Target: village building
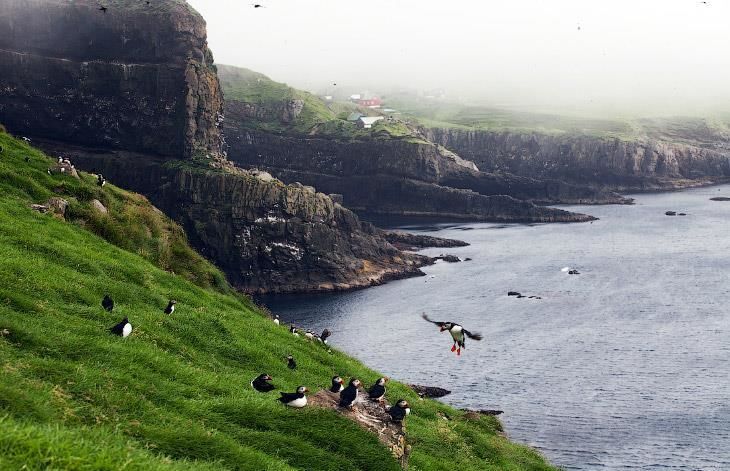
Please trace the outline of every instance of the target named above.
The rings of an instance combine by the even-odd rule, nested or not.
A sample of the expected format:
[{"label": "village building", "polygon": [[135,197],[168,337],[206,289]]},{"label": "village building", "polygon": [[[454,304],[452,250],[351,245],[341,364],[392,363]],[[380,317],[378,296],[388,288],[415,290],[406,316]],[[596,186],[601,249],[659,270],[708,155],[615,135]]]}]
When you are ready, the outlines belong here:
[{"label": "village building", "polygon": [[380,120],[385,119],[381,116],[371,117],[367,117],[361,116],[357,122],[358,127],[366,129],[368,129],[372,128],[373,124]]}]

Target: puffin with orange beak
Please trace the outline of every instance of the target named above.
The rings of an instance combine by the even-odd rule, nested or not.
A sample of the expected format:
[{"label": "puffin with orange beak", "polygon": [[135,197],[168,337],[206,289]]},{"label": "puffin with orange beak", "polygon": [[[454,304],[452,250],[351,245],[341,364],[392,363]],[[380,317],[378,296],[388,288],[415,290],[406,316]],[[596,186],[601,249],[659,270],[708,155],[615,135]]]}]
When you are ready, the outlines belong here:
[{"label": "puffin with orange beak", "polygon": [[332,379],[332,384],[330,388],[330,392],[337,393],[341,392],[344,388],[343,383],[344,385],[344,383],[343,379],[339,376],[334,376]]},{"label": "puffin with orange beak", "polygon": [[457,355],[460,355],[462,348],[465,348],[465,336],[477,341],[482,340],[482,336],[477,333],[473,333],[465,329],[461,325],[451,322],[432,321],[424,312],[422,316],[425,320],[438,326],[441,332],[448,331],[451,335],[453,339],[453,345],[451,349],[452,352],[456,351]]},{"label": "puffin with orange beak", "polygon": [[295,408],[304,408],[307,404],[307,399],[306,394],[309,390],[304,386],[299,386],[295,393],[290,393],[280,392],[281,397],[278,400],[287,406]]}]

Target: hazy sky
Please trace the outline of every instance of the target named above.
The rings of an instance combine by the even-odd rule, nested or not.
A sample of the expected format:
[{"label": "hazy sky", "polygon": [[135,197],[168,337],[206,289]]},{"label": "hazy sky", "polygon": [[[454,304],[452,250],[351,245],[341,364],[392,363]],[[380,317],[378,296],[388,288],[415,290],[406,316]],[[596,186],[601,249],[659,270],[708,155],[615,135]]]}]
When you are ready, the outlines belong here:
[{"label": "hazy sky", "polygon": [[730,110],[730,0],[589,0],[440,0],[258,0],[265,8],[256,8],[247,0],[188,0],[208,21],[209,42],[217,62],[250,68],[295,86],[319,91],[335,81],[340,90],[367,86],[374,91],[395,85],[420,89],[443,87],[453,97],[479,97],[488,102],[538,108],[557,107],[595,110],[599,107],[620,111],[696,114],[709,108]]}]

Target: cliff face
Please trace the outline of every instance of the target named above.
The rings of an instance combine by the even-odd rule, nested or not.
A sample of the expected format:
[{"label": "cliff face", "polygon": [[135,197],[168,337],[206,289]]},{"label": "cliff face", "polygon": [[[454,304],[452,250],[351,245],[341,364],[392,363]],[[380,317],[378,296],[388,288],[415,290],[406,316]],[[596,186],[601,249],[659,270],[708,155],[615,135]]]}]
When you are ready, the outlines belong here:
[{"label": "cliff face", "polygon": [[85,168],[101,172],[115,183],[147,195],[153,203],[185,228],[193,245],[225,271],[234,286],[244,291],[254,293],[333,291],[372,286],[392,279],[421,275],[420,266],[431,263],[429,258],[401,252],[385,240],[379,231],[369,224],[361,222],[352,212],[333,202],[331,198],[302,185],[285,185],[276,180],[224,165],[219,170],[151,159],[125,152],[98,153],[77,148],[52,147],[55,154],[73,155],[74,159]]},{"label": "cliff face", "polygon": [[507,174],[481,173],[475,165],[441,146],[422,140],[390,139],[353,140],[347,141],[317,137],[304,138],[251,130],[245,121],[251,119],[250,104],[235,102],[226,102],[226,119],[224,123],[229,159],[243,166],[265,169],[286,182],[300,181],[314,186],[322,192],[343,194],[343,204],[351,209],[368,213],[413,214],[486,220],[530,221],[535,220],[562,220],[568,215],[548,209],[531,208],[529,204],[519,206],[508,204],[506,196],[542,203],[623,203],[625,199],[611,193],[557,181],[544,181]]},{"label": "cliff face", "polygon": [[434,141],[477,163],[480,168],[487,171],[500,171],[539,178],[560,179],[623,190],[665,189],[696,185],[730,178],[730,149],[701,147],[697,145],[646,138],[630,140],[569,135],[548,135],[532,133],[497,132],[451,129],[424,129],[424,133]]},{"label": "cliff face", "polygon": [[188,157],[199,151],[216,157],[222,151],[218,125],[222,109],[222,96],[206,41],[205,21],[185,3],[174,0],[158,0],[148,5],[130,0],[111,0],[106,12],[99,11],[99,2],[91,0],[3,0],[0,4],[0,114],[0,121],[14,132],[87,145],[125,149],[177,157]]}]

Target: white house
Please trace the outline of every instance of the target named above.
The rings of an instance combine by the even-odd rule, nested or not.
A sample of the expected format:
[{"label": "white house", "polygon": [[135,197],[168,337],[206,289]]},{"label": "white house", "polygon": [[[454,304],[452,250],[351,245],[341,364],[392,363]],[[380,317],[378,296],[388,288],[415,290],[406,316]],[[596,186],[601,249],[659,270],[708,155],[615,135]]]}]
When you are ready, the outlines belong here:
[{"label": "white house", "polygon": [[378,121],[384,119],[382,116],[370,117],[366,117],[362,116],[364,117],[360,117],[357,123],[359,127],[366,129],[372,128],[373,124]]}]

